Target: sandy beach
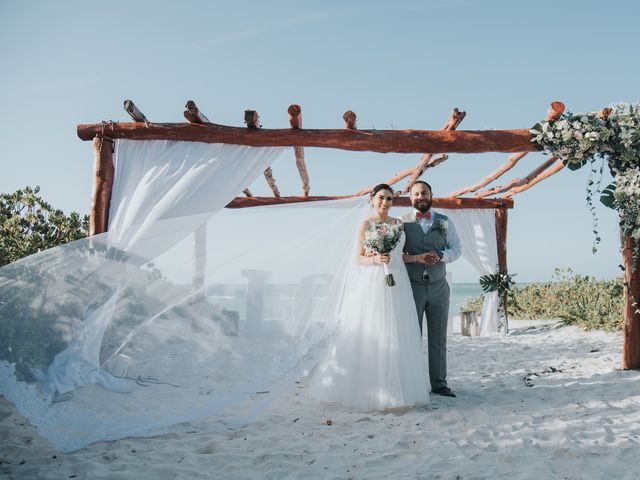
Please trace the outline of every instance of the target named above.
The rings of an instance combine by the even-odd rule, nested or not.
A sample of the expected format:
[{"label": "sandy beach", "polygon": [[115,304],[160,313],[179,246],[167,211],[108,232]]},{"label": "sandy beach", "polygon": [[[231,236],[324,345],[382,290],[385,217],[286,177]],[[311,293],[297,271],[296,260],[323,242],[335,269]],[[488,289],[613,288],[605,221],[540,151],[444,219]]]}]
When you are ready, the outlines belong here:
[{"label": "sandy beach", "polygon": [[69,454],[61,454],[54,449],[5,398],[0,399],[0,476],[11,479],[122,478],[206,478],[217,479],[346,478],[426,478],[459,479],[505,478],[515,479],[546,478],[576,479],[591,478],[637,478],[640,471],[640,371],[621,371],[622,336],[618,334],[585,331],[553,322],[513,321],[511,335],[482,338],[462,337],[458,332],[449,338],[450,385],[459,395],[454,399],[432,396],[430,407],[398,412],[364,414],[304,401],[305,378],[301,380],[246,427],[232,432],[211,418],[190,426],[187,431],[151,438],[129,438],[113,442],[101,442]]}]

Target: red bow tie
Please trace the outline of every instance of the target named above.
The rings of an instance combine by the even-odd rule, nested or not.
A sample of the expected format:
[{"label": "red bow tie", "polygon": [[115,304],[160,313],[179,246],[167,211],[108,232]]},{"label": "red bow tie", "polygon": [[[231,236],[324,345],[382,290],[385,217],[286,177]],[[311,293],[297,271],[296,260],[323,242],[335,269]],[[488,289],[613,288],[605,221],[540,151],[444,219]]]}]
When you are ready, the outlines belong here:
[{"label": "red bow tie", "polygon": [[416,220],[418,221],[422,219],[429,220],[431,220],[432,214],[430,211],[426,212],[427,213],[416,212]]}]

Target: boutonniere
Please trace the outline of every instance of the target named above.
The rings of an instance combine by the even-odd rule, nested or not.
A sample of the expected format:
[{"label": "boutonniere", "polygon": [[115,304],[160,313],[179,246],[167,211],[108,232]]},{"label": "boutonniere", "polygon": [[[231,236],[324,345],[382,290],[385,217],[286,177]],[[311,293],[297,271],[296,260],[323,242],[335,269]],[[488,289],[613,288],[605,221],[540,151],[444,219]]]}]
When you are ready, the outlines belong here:
[{"label": "boutonniere", "polygon": [[446,219],[443,219],[441,218],[438,223],[437,227],[436,227],[438,231],[445,235],[448,233],[448,223]]}]

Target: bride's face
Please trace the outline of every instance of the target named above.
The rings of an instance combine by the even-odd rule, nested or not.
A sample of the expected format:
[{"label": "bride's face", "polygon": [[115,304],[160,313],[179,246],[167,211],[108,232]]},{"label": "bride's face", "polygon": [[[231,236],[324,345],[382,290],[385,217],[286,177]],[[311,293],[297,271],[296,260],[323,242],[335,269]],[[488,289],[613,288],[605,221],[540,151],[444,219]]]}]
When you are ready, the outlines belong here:
[{"label": "bride's face", "polygon": [[384,189],[380,190],[373,196],[372,201],[373,206],[379,214],[383,215],[387,215],[392,205],[393,201],[393,196],[392,192],[388,190]]}]

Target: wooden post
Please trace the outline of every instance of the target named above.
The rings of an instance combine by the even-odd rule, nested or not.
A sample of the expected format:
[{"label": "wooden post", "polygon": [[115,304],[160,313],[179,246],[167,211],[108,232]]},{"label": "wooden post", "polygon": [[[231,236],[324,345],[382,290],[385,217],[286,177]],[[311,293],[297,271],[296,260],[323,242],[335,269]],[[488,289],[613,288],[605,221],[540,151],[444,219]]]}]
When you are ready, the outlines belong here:
[{"label": "wooden post", "polygon": [[89,235],[91,236],[103,233],[108,230],[109,210],[112,191],[114,174],[113,157],[113,149],[114,143],[111,139],[104,137],[96,136],[93,140],[93,144],[95,160],[94,175],[94,186],[91,204],[89,227]]},{"label": "wooden post", "polygon": [[[507,262],[507,249],[506,245],[507,237],[507,209],[503,207],[495,209],[495,219],[496,237],[498,260],[499,273],[508,273]],[[507,300],[509,295],[505,294],[502,299],[503,306],[505,314],[506,328],[506,334],[509,330],[508,323]]]},{"label": "wooden post", "polygon": [[634,241],[630,236],[624,239],[624,246],[623,253],[625,268],[625,288],[624,292],[625,300],[624,337],[623,360],[623,369],[640,369],[640,261],[633,258]]}]

